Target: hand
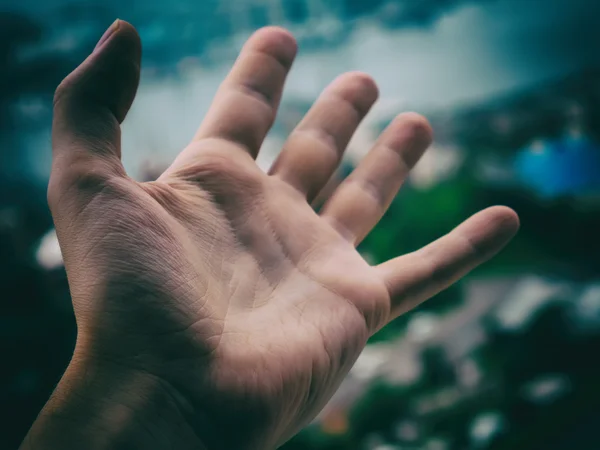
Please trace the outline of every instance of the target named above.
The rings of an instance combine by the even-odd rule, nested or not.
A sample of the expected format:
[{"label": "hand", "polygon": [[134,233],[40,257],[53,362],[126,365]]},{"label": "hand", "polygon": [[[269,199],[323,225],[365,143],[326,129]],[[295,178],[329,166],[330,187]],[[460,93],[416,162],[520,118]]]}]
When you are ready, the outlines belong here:
[{"label": "hand", "polygon": [[[408,173],[432,140],[427,120],[415,114],[400,114],[382,134],[368,155],[335,192],[318,215],[309,205],[332,175],[354,130],[378,97],[376,85],[362,73],[343,74],[327,88],[291,135],[269,174],[263,173],[253,161],[275,117],[285,78],[297,50],[291,34],[277,27],[260,30],[247,42],[193,140],[156,182],[139,183],[127,177],[120,160],[120,126],[133,100],[138,83],[141,49],[138,35],[130,25],[120,20],[94,53],[60,85],[56,93],[53,132],[54,164],[48,193],[68,275],[79,332],[74,358],[61,385],[42,416],[65,409],[73,390],[92,404],[98,398],[127,406],[130,415],[146,416],[152,396],[143,389],[161,390],[178,419],[177,426],[151,442],[180,440],[181,448],[235,449],[267,449],[281,444],[311,420],[328,401],[372,334],[391,320],[451,284],[501,249],[518,229],[518,218],[509,208],[493,207],[474,216],[443,238],[418,251],[377,266],[368,265],[355,248],[385,212]],[[181,443],[182,434],[198,441]]]}]

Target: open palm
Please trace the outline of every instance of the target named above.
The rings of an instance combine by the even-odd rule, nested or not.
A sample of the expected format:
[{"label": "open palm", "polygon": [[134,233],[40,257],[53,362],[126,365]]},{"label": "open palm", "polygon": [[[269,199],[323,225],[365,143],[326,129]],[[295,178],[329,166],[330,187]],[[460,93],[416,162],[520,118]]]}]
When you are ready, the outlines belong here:
[{"label": "open palm", "polygon": [[67,269],[79,331],[76,354],[157,379],[175,397],[188,425],[208,449],[274,449],[311,420],[329,399],[373,333],[395,317],[443,289],[498,251],[515,234],[519,221],[510,209],[495,206],[474,216],[446,236],[424,248],[378,266],[370,266],[354,249],[383,215],[409,171],[430,143],[431,132],[426,120],[414,114],[399,115],[383,133],[365,159],[339,187],[317,215],[310,204],[334,172],[353,133],[378,96],[374,82],[365,74],[351,73],[339,77],[325,91],[291,135],[269,174],[263,173],[253,161],[275,117],[286,75],[295,56],[296,44],[288,32],[273,27],[259,31],[248,41],[191,143],[156,182],[140,183],[128,178],[120,162],[120,125],[135,95],[139,76],[140,40],[132,26],[120,20],[97,49],[57,90],[53,139],[54,158],[49,197]]}]

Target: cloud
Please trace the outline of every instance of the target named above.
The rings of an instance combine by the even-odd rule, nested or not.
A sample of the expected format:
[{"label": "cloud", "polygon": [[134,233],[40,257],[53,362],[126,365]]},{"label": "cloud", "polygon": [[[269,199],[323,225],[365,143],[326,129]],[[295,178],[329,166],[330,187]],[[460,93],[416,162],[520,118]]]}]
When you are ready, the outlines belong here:
[{"label": "cloud", "polygon": [[[286,97],[309,103],[327,83],[342,71],[363,70],[373,74],[381,89],[380,107],[388,106],[389,115],[407,106],[428,109],[482,101],[500,93],[556,77],[598,61],[600,3],[582,0],[383,0],[346,0],[346,4],[375,4],[374,9],[362,8],[362,20],[344,19],[344,27],[354,28],[336,48],[307,49],[303,45],[287,85]],[[213,65],[202,67],[202,72],[190,78],[163,78],[144,76],[138,97],[124,127],[124,159],[129,168],[137,167],[145,158],[156,158],[168,162],[186,142],[201,119],[219,82],[232,62],[229,53]],[[180,18],[162,0],[146,4],[147,23],[157,23],[172,28]],[[38,138],[28,137],[28,150],[19,153],[40,165],[39,143],[47,139],[47,129]],[[399,5],[392,29],[381,29],[381,13],[391,5]],[[160,53],[153,61],[151,45],[146,45],[144,68],[170,65]],[[178,36],[167,33],[168,39],[159,47],[170,55],[186,47],[178,44]],[[202,28],[204,21],[212,20],[212,15],[192,14],[188,18]],[[109,0],[104,7],[118,9],[113,0]],[[137,16],[132,12],[121,16],[135,20]],[[203,2],[178,2],[194,7]],[[335,5],[335,1],[323,0],[324,4]],[[38,3],[31,0],[21,0],[26,4]],[[52,0],[56,5],[65,3]]]}]

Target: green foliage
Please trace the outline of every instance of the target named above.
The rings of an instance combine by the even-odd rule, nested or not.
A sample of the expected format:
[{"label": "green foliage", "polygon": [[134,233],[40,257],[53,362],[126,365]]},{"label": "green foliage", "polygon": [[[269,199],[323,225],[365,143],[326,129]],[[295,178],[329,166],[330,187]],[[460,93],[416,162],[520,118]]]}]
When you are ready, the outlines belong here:
[{"label": "green foliage", "polygon": [[375,229],[365,240],[359,248],[361,252],[369,255],[376,264],[422,247],[445,234],[478,209],[476,205],[480,204],[476,182],[472,180],[458,176],[434,186],[427,190],[417,190],[409,186],[405,186]]}]

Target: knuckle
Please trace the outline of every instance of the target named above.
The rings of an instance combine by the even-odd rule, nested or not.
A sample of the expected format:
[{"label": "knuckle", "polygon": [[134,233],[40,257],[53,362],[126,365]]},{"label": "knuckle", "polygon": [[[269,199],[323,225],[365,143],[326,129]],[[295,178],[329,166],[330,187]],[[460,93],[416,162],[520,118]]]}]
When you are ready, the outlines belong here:
[{"label": "knuckle", "polygon": [[177,170],[177,176],[186,181],[193,182],[209,192],[217,193],[226,190],[255,191],[261,187],[261,173],[259,169],[252,164],[246,164],[247,161],[237,157],[224,154],[220,154],[206,153],[186,164]]},{"label": "knuckle", "polygon": [[380,288],[372,290],[370,298],[361,306],[364,317],[370,331],[380,330],[390,320],[391,314],[391,305],[387,291],[383,292],[384,291]]}]

